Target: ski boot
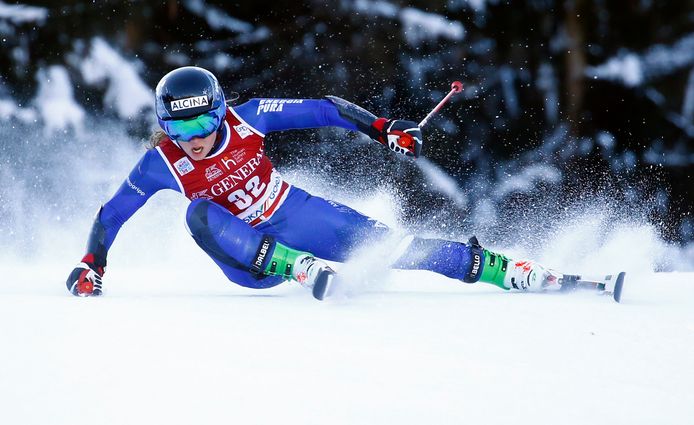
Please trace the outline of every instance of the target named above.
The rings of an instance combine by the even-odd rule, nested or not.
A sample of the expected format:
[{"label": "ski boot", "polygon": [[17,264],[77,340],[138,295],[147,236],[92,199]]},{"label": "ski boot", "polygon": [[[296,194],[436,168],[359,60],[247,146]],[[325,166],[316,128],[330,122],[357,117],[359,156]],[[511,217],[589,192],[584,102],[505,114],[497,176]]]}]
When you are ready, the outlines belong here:
[{"label": "ski boot", "polygon": [[303,286],[311,289],[314,297],[319,300],[323,300],[330,292],[335,275],[334,270],[323,261],[310,255],[301,255],[295,260],[293,271],[293,278]]},{"label": "ski boot", "polygon": [[[321,300],[328,294],[332,286],[335,274],[334,270],[323,261],[315,257],[311,253],[296,250],[288,247],[280,243],[276,242],[274,245],[273,253],[264,271],[265,275],[278,275],[296,281],[303,286],[312,290],[313,295],[316,299]],[[267,246],[269,250],[270,242],[268,242]]]},{"label": "ski boot", "polygon": [[482,248],[474,235],[468,243],[473,252],[473,261],[482,262],[481,271],[477,277],[478,281],[492,284],[506,290],[513,289],[525,291],[541,291],[553,288],[559,289],[559,280],[560,274],[532,261],[514,261],[505,256]]}]

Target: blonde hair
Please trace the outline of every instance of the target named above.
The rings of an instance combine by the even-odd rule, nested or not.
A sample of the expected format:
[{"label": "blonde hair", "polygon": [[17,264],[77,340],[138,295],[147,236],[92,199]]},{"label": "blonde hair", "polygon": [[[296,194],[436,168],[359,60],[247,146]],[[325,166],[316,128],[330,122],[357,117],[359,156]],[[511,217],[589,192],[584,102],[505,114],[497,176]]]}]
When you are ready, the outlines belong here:
[{"label": "blonde hair", "polygon": [[163,141],[168,137],[164,131],[160,129],[156,130],[151,134],[147,143],[147,148],[149,149],[153,149],[155,148]]}]

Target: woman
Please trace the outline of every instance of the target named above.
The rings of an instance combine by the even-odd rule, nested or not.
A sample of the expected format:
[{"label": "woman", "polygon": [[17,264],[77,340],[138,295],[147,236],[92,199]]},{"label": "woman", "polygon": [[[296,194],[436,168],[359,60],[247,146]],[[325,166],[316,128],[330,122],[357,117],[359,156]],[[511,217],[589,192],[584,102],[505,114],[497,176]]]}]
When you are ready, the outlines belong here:
[{"label": "woman", "polygon": [[[333,126],[360,131],[399,154],[419,157],[423,137],[416,122],[378,118],[369,112],[340,98],[329,96],[325,99],[254,99],[233,108],[226,105],[224,94],[215,76],[207,70],[197,67],[183,67],[166,74],[156,86],[156,111],[162,131],[153,138],[152,148],[146,152],[114,196],[98,212],[89,237],[87,253],[67,279],[67,288],[76,296],[101,295],[107,253],[120,227],[156,192],[163,189],[177,190],[191,200],[186,215],[186,224],[194,240],[218,265],[232,282],[251,288],[270,288],[290,278],[312,289],[315,297],[321,299],[329,292],[335,272],[322,260],[344,262],[352,251],[365,242],[384,238],[389,232],[386,226],[346,206],[314,196],[286,182],[264,153],[264,134],[275,131]],[[474,236],[468,243],[408,237],[390,267],[428,270],[470,283],[482,281],[507,289],[537,289],[556,282],[555,278],[539,265],[529,262],[512,262],[505,257],[481,248]]]}]

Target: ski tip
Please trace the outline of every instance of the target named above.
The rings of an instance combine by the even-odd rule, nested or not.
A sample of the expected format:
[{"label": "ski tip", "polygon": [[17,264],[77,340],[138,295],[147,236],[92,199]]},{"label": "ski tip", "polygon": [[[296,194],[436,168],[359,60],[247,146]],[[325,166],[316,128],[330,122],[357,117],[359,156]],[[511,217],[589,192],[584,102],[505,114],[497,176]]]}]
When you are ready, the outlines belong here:
[{"label": "ski tip", "polygon": [[615,301],[619,303],[621,302],[622,290],[626,273],[624,272],[620,272],[617,277],[616,279],[614,288],[613,293],[613,297]]},{"label": "ski tip", "polygon": [[314,297],[318,300],[324,300],[324,298],[330,294],[335,275],[335,273],[331,270],[323,270],[317,278],[312,291]]}]

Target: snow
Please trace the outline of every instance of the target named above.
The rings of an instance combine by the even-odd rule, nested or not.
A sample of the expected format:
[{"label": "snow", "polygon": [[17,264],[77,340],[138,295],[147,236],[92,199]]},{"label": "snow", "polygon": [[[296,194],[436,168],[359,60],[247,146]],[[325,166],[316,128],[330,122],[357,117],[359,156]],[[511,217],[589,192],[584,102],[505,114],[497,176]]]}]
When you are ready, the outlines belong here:
[{"label": "snow", "polygon": [[[380,0],[370,1],[372,0],[354,0],[352,8],[359,13],[363,13],[366,15],[391,18],[396,18],[400,8],[394,4],[386,1]],[[342,3],[343,7],[348,6],[349,1],[343,1]]]},{"label": "snow", "polygon": [[47,134],[60,130],[66,130],[71,128],[78,132],[83,130],[84,111],[74,98],[74,91],[67,71],[63,66],[57,65],[52,65],[46,69],[37,71],[37,78],[39,85],[37,96],[34,103],[44,123],[44,132]]},{"label": "snow", "polygon": [[656,45],[639,54],[627,51],[623,51],[603,64],[593,67],[587,67],[586,75],[593,78],[619,81],[630,87],[641,85],[642,83],[662,77],[694,64],[694,34],[689,34],[671,45]]},{"label": "snow", "polygon": [[687,167],[694,163],[694,153],[690,153],[688,148],[686,142],[677,142],[673,148],[667,149],[662,139],[658,139],[653,142],[644,153],[643,157],[645,162],[651,164],[664,164],[668,166],[679,167]]},{"label": "snow", "polygon": [[433,190],[434,190],[445,195],[461,208],[465,208],[468,203],[467,197],[453,178],[435,164],[424,157],[417,158],[416,164],[422,172]]},{"label": "snow", "polygon": [[[356,423],[613,424],[683,423],[694,414],[693,369],[689,354],[694,346],[694,295],[693,250],[679,251],[664,244],[647,224],[591,218],[591,214],[555,224],[562,231],[547,235],[543,249],[533,251],[526,246],[493,247],[512,254],[533,256],[554,267],[595,273],[625,269],[629,276],[622,305],[589,292],[575,295],[509,293],[489,285],[469,285],[422,271],[383,271],[383,247],[371,247],[346,264],[336,265],[350,289],[340,298],[320,304],[298,285],[286,284],[259,292],[231,284],[184,230],[185,199],[171,191],[159,193],[124,225],[109,255],[104,298],[79,299],[68,295],[63,281],[82,254],[94,211],[117,187],[141,154],[122,132],[96,126],[74,144],[54,143],[52,161],[44,162],[40,152],[28,151],[22,167],[9,164],[0,170],[12,184],[0,189],[4,203],[17,209],[16,215],[1,214],[3,249],[0,255],[0,400],[0,423],[16,424],[231,423]],[[295,170],[285,173],[293,184],[352,206],[396,228],[402,209],[397,197],[384,191],[349,193],[337,189],[343,184],[321,180],[319,171]],[[39,164],[45,174],[59,176],[63,185],[53,191],[35,183]],[[662,259],[672,259],[674,266],[660,266]]]},{"label": "snow", "polygon": [[616,140],[614,136],[609,132],[605,131],[601,131],[597,133],[596,138],[597,143],[605,149],[606,151],[611,152],[614,148],[616,144]]},{"label": "snow", "polygon": [[267,39],[271,36],[271,32],[269,28],[265,26],[254,27],[254,25],[228,15],[224,10],[209,4],[203,0],[187,0],[182,4],[192,13],[205,19],[210,28],[216,31],[223,30],[239,34],[234,41],[237,44],[250,44],[260,42]]},{"label": "snow", "polygon": [[689,358],[694,342],[694,272],[630,275],[623,305],[590,293],[570,295],[507,293],[489,286],[460,284],[425,272],[393,272],[383,287],[335,302],[319,303],[300,287],[288,285],[260,292],[229,285],[210,262],[201,261],[197,269],[160,267],[177,263],[171,257],[155,267],[112,267],[107,280],[108,295],[100,299],[78,299],[67,295],[60,278],[67,272],[65,264],[43,264],[30,275],[14,267],[1,267],[0,314],[4,347],[0,354],[0,396],[5,404],[0,416],[4,423],[40,424],[203,423],[427,423],[616,424],[685,423],[694,412],[693,367]]},{"label": "snow", "polygon": [[589,68],[587,74],[595,78],[621,81],[628,86],[636,86],[641,84],[644,80],[642,64],[638,56],[632,53],[628,53],[610,59],[604,64],[594,68]]},{"label": "snow", "polygon": [[470,8],[476,12],[481,13],[486,11],[487,4],[497,4],[499,0],[448,0],[448,7],[452,10],[456,11],[462,8]]},{"label": "snow", "polygon": [[549,63],[545,62],[539,66],[537,84],[544,95],[544,107],[545,117],[548,122],[554,124],[557,122],[559,115],[559,95],[558,82],[552,66]]},{"label": "snow", "polygon": [[682,117],[686,122],[690,123],[694,122],[694,67],[690,72],[687,81],[684,99],[683,100],[682,113]]},{"label": "snow", "polygon": [[30,6],[20,4],[10,5],[0,1],[0,20],[8,20],[15,25],[18,25],[35,22],[39,24],[43,24],[48,16],[48,9],[40,7]]},{"label": "snow", "polygon": [[143,82],[138,73],[136,64],[125,59],[104,40],[97,37],[92,40],[88,56],[77,61],[78,66],[86,83],[92,85],[105,84],[107,87],[103,102],[106,107],[114,110],[120,118],[132,118],[136,116],[144,109],[153,107],[154,97],[152,90]]},{"label": "snow", "polygon": [[[426,80],[427,75],[440,69],[442,57],[438,54],[432,54],[421,58],[409,58],[403,61],[403,66],[406,68],[409,75],[409,81],[417,82],[415,84],[423,84]],[[435,105],[445,94],[437,93],[433,91],[429,95]],[[465,93],[469,90],[467,88],[463,93]]]},{"label": "snow", "polygon": [[213,67],[216,72],[228,70],[229,71],[237,71],[241,69],[243,65],[242,61],[227,54],[223,53],[215,53],[212,59]]},{"label": "snow", "polygon": [[248,44],[258,43],[269,39],[272,35],[272,33],[268,27],[263,26],[256,28],[253,32],[240,34],[234,39],[234,42],[241,45]]},{"label": "snow", "polygon": [[500,67],[499,74],[504,102],[508,115],[515,118],[520,114],[520,108],[518,98],[514,84],[516,78],[514,70],[509,66],[504,65]]},{"label": "snow", "polygon": [[441,38],[453,41],[463,41],[465,34],[465,30],[461,22],[449,20],[439,14],[424,12],[418,9],[409,7],[401,10],[400,15],[400,19],[403,25],[403,33],[407,42],[413,46],[418,46],[427,41],[434,41]]},{"label": "snow", "polygon": [[[561,172],[556,168],[550,165],[544,164],[534,164],[523,167],[517,172],[513,174],[507,170],[505,177],[496,187],[494,191],[494,196],[500,199],[515,191],[520,193],[529,192],[539,183],[544,182],[554,184],[561,182]],[[513,167],[508,167],[509,170]]]},{"label": "snow", "polygon": [[[67,143],[56,137],[50,160],[38,149],[23,149],[21,161],[9,161],[0,170],[5,185],[0,190],[0,233],[4,250],[0,251],[0,400],[0,422],[9,424],[238,423],[353,423],[608,424],[684,423],[694,415],[694,366],[690,359],[694,341],[694,244],[681,250],[664,243],[648,223],[628,217],[615,218],[605,205],[596,205],[584,214],[553,222],[533,242],[519,236],[517,245],[488,246],[518,258],[535,258],[556,269],[594,274],[628,271],[623,305],[589,292],[569,295],[507,292],[486,284],[468,285],[423,271],[386,271],[382,260],[398,250],[398,239],[360,252],[348,263],[335,265],[346,285],[338,298],[320,304],[298,285],[288,284],[258,292],[231,284],[185,232],[183,216],[187,201],[173,192],[158,194],[124,225],[110,253],[103,298],[82,300],[68,295],[63,280],[81,256],[95,209],[113,193],[141,154],[123,130],[94,125]],[[138,64],[128,61],[97,37],[80,71],[88,84],[107,85],[104,103],[122,117],[132,116],[152,104],[152,94],[138,76]],[[52,131],[81,127],[84,114],[75,103],[68,70],[53,65],[41,71],[35,110],[0,99],[0,116],[35,119],[37,112]],[[323,181],[319,172],[296,169],[285,172],[289,182],[352,206],[396,229],[403,210],[397,196],[383,188],[355,193],[338,190],[344,183]],[[413,43],[464,36],[462,25],[438,15],[401,9],[386,1],[355,1],[403,22]],[[529,190],[539,182],[554,184],[561,178],[558,169],[535,162],[527,167],[507,167],[515,172],[493,189],[495,196]],[[424,180],[465,207],[468,194],[434,164],[419,158]],[[479,220],[497,227],[495,205],[484,195],[472,205]],[[560,124],[536,152],[553,152],[564,146],[568,129]],[[556,75],[545,76],[549,117],[556,93]],[[522,216],[510,231],[521,231],[544,218]],[[613,135],[602,132],[597,141],[608,150],[614,145]],[[468,0],[475,11],[494,1]],[[231,31],[236,21],[213,17]],[[656,145],[652,158],[660,160],[662,147]],[[249,39],[265,29],[242,32]],[[428,39],[418,35],[419,28],[427,28]],[[216,57],[220,67],[234,65]]]},{"label": "snow", "polygon": [[403,8],[390,2],[382,0],[355,0],[355,1],[341,1],[341,7],[351,9],[367,18],[374,17],[382,17],[392,19],[398,19],[402,25],[403,34],[408,44],[416,47],[425,42],[437,40],[443,38],[452,41],[462,41],[465,36],[464,26],[458,21],[450,20],[440,14],[425,12],[417,8],[407,7]]},{"label": "snow", "polygon": [[189,10],[197,15],[205,18],[210,27],[214,30],[224,29],[232,32],[243,33],[247,33],[253,31],[253,25],[238,19],[231,17],[218,8],[208,4],[202,0],[188,0],[184,2],[184,6]]},{"label": "snow", "polygon": [[15,118],[24,123],[30,123],[37,120],[37,114],[35,110],[31,108],[23,108],[17,105],[14,101],[7,99],[0,99],[0,120],[5,121],[11,120]]}]

